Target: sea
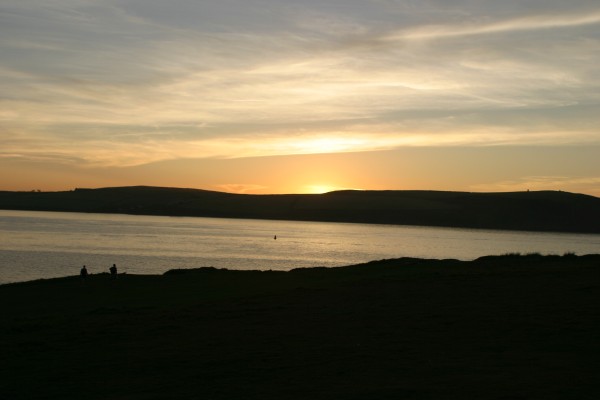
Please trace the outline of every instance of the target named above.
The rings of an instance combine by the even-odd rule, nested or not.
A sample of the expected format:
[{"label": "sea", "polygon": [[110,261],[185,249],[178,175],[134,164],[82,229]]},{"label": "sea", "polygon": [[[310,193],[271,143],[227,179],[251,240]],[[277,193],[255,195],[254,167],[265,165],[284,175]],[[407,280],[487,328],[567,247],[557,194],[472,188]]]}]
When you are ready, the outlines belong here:
[{"label": "sea", "polygon": [[527,254],[531,253],[554,254],[574,253],[579,255],[600,253],[600,235],[464,229],[412,226],[209,218],[22,211],[0,210],[0,284],[77,275],[84,264],[91,274],[106,272],[112,264],[116,264],[120,273],[137,274],[161,274],[171,269],[210,267],[240,270],[274,270],[285,271],[298,268],[345,266],[376,260],[405,257],[471,260],[482,256],[515,253]]}]

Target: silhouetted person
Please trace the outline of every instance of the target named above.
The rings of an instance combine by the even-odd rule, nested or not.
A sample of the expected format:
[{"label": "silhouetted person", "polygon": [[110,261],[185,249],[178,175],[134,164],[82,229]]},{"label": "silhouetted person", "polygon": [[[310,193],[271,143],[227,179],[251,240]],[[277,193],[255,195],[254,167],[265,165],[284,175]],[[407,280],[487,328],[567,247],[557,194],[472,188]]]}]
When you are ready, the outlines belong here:
[{"label": "silhouetted person", "polygon": [[117,269],[116,264],[113,264],[109,269],[112,279],[116,279],[117,277]]},{"label": "silhouetted person", "polygon": [[85,265],[84,264],[80,271],[80,276],[82,279],[86,279],[87,275],[88,277],[88,272]]}]

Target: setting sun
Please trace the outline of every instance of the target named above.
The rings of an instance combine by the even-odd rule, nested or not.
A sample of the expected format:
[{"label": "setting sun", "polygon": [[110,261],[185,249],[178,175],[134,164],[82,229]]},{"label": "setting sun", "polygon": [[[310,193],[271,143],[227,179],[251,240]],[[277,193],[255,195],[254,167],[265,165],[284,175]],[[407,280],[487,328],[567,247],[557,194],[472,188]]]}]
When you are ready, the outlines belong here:
[{"label": "setting sun", "polygon": [[340,188],[329,185],[309,185],[304,187],[304,189],[306,193],[316,194],[320,194],[338,190],[342,189]]}]

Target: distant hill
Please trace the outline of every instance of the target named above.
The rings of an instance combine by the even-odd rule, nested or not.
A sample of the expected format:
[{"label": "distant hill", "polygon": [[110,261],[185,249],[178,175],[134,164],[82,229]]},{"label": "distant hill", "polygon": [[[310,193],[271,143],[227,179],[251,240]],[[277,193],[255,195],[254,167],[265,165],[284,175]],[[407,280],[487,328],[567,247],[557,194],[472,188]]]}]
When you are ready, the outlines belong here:
[{"label": "distant hill", "polygon": [[235,194],[194,189],[136,186],[93,189],[76,189],[72,191],[52,192],[18,192],[0,191],[0,209],[134,214],[291,220],[367,223],[434,226],[518,230],[600,233],[600,198],[586,195],[557,191],[520,192],[502,193],[479,193],[432,191],[337,191],[324,194],[254,195]]}]

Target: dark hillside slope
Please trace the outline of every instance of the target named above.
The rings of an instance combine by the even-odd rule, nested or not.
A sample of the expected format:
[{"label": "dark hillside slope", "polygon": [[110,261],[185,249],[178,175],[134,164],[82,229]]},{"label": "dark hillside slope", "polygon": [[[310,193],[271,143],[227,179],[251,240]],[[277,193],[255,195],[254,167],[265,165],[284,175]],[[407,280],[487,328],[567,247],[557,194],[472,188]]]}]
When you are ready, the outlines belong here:
[{"label": "dark hillside slope", "polygon": [[220,270],[212,268],[171,271],[161,276],[123,274],[115,281],[107,274],[92,274],[84,282],[76,276],[0,286],[0,400],[156,400],[160,399],[261,400],[363,400],[378,399],[429,400],[505,400],[509,399],[590,400],[600,398],[599,366],[600,362],[600,255],[574,256],[486,256],[471,262],[406,258],[376,261],[347,267],[295,269],[289,272]]},{"label": "dark hillside slope", "polygon": [[80,189],[62,192],[0,192],[0,209],[112,213],[183,216],[272,219],[396,224],[495,229],[600,233],[600,198],[579,194],[551,191],[502,193],[481,193],[426,191],[338,191],[320,195],[243,195],[193,189],[150,187],[128,187],[93,189]]}]

